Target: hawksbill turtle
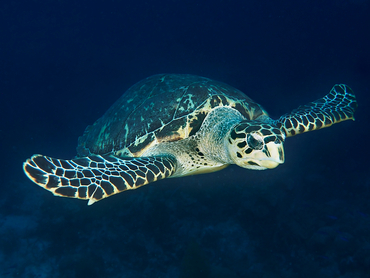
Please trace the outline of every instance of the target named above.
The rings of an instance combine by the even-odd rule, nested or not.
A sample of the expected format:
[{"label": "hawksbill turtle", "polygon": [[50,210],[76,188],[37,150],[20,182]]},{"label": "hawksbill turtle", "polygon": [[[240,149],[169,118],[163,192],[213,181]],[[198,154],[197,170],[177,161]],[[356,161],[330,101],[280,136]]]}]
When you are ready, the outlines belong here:
[{"label": "hawksbill turtle", "polygon": [[87,127],[84,133],[78,140],[77,157],[70,160],[57,159],[41,155],[35,155],[23,163],[24,173],[34,182],[57,196],[68,197],[88,200],[88,205],[125,190],[134,189],[161,179],[219,171],[232,163],[244,168],[260,170],[274,168],[285,161],[283,145],[285,138],[309,131],[320,129],[345,120],[354,119],[353,115],[357,107],[356,99],[351,89],[343,84],[335,85],[326,96],[298,108],[276,120],[271,119],[263,108],[240,91],[226,84],[197,76],[181,74],[162,74],[149,77],[134,85],[116,101],[106,113],[92,125]]}]

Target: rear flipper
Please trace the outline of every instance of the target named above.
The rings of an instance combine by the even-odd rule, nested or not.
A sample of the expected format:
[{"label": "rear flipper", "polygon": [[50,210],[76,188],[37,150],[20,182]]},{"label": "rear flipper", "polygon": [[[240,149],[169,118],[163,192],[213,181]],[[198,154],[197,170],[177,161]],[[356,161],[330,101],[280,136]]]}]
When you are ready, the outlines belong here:
[{"label": "rear flipper", "polygon": [[68,160],[56,159],[40,155],[34,155],[23,164],[24,171],[31,180],[40,186],[50,191],[57,196],[68,197],[89,200],[88,205],[115,194],[126,190],[135,189],[146,184],[171,176],[176,171],[176,159],[171,156],[143,157],[122,159],[111,156],[95,156],[85,157]]},{"label": "rear flipper", "polygon": [[287,137],[292,136],[309,131],[315,130],[331,126],[333,124],[350,119],[354,120],[354,113],[357,107],[357,102],[352,90],[347,86],[343,84],[337,84],[331,89],[330,93],[322,98],[310,103],[301,106],[289,113],[284,115],[277,120],[272,122],[275,124],[285,132]]}]

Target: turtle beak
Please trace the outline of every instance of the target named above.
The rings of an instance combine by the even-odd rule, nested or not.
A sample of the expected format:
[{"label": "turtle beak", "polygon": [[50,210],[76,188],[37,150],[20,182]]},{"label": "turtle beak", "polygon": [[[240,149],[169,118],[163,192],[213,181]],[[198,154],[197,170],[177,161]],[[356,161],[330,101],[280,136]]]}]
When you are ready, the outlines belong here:
[{"label": "turtle beak", "polygon": [[276,144],[275,142],[271,142],[267,144],[266,143],[264,154],[265,152],[265,156],[262,160],[262,157],[259,163],[260,165],[261,166],[270,169],[272,169],[283,163],[284,163],[285,158],[284,157],[284,149],[282,144]]},{"label": "turtle beak", "polygon": [[284,150],[282,144],[276,144],[275,142],[271,142],[266,144],[262,150],[256,151],[252,157],[248,157],[239,162],[238,165],[242,167],[255,170],[259,170],[272,169],[283,163],[284,163]]}]

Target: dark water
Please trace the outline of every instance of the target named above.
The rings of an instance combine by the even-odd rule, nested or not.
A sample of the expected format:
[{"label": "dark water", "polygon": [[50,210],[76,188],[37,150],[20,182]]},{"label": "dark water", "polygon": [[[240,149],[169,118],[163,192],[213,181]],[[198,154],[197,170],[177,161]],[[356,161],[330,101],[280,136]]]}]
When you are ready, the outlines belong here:
[{"label": "dark water", "polygon": [[[369,101],[370,61],[370,0],[306,1],[32,1],[3,1],[0,5],[0,112],[1,163],[0,226],[0,277],[236,277],[370,277],[370,255]],[[114,196],[88,207],[85,202],[55,197],[30,182],[22,172],[22,162],[36,152],[65,159],[74,157],[77,140],[87,125],[93,123],[130,85],[150,75],[163,72],[197,74],[229,83],[263,105],[276,118],[301,104],[314,100],[326,94],[335,83],[347,83],[355,91],[359,104],[355,122],[350,121],[322,130],[286,139],[286,163],[273,170],[253,171],[234,167],[212,174],[165,180],[139,189]]]}]

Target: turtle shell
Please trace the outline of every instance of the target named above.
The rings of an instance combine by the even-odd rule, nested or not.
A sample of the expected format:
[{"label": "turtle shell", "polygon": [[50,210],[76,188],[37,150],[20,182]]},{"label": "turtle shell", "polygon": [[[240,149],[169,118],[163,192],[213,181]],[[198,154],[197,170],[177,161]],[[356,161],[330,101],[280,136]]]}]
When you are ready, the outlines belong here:
[{"label": "turtle shell", "polygon": [[180,140],[196,134],[208,113],[217,106],[228,106],[237,110],[247,119],[254,119],[267,114],[263,108],[238,90],[226,84],[197,76],[181,74],[162,74],[149,77],[137,83],[127,90],[108,110],[105,114],[92,125],[87,127],[83,135],[79,138],[77,150],[79,156],[86,156],[94,154],[104,155],[111,154],[123,157],[131,156],[138,157],[149,148],[162,142],[168,142]]}]

